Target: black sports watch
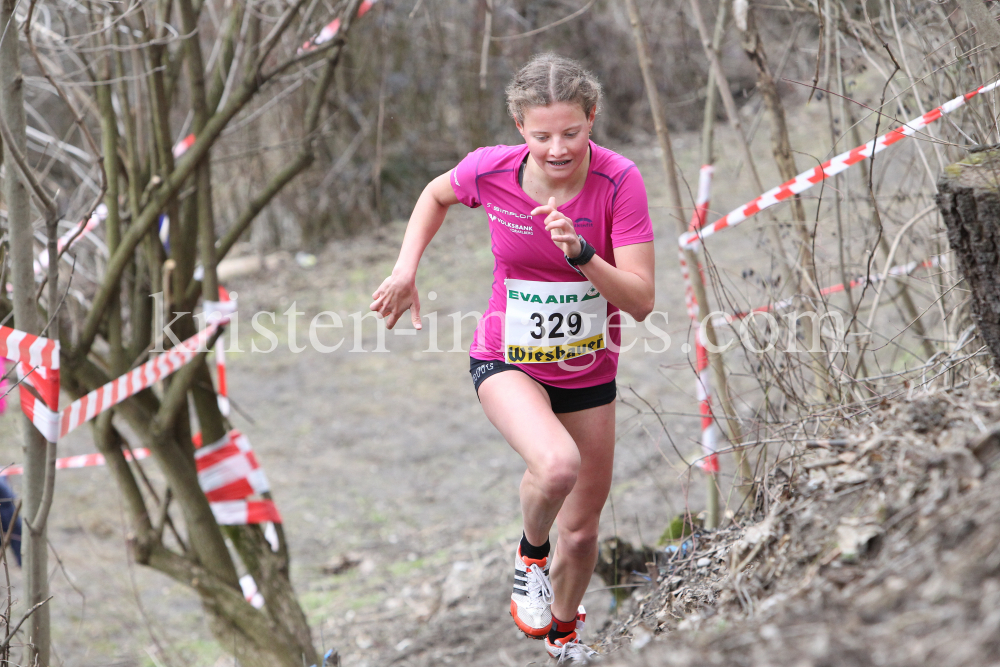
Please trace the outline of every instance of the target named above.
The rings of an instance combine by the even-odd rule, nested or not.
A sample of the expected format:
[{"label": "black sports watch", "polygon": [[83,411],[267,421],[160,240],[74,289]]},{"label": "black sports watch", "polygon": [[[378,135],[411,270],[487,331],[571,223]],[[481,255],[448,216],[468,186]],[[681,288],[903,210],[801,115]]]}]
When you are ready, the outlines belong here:
[{"label": "black sports watch", "polygon": [[566,256],[566,261],[574,268],[588,263],[593,258],[596,253],[596,249],[585,241],[585,239],[581,235],[577,235],[581,245],[581,252],[577,257],[573,258]]}]

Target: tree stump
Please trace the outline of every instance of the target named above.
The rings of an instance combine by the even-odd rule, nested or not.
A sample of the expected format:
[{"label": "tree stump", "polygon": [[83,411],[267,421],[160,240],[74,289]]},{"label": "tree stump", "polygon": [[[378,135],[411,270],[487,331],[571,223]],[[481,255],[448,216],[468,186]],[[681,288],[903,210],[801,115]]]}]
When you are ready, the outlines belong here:
[{"label": "tree stump", "polygon": [[956,255],[957,265],[971,292],[972,312],[981,336],[993,354],[995,367],[1000,371],[1000,150],[989,150],[972,154],[963,161],[948,166],[939,180],[936,201],[946,224],[949,243]]}]

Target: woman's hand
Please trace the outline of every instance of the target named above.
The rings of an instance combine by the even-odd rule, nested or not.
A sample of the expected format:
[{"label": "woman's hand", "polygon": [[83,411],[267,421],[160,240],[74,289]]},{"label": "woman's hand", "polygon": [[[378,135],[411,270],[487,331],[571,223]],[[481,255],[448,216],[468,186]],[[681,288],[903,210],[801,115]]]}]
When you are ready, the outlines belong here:
[{"label": "woman's hand", "polygon": [[554,196],[551,197],[547,205],[540,206],[531,211],[531,216],[545,214],[545,229],[550,233],[552,241],[567,257],[574,258],[578,257],[582,251],[581,243],[573,225],[573,221],[557,210]]},{"label": "woman's hand", "polygon": [[375,311],[384,319],[388,329],[392,329],[408,308],[411,312],[411,321],[415,329],[422,329],[419,298],[414,279],[401,276],[394,271],[392,275],[386,278],[376,291],[372,294],[374,300],[369,309]]}]

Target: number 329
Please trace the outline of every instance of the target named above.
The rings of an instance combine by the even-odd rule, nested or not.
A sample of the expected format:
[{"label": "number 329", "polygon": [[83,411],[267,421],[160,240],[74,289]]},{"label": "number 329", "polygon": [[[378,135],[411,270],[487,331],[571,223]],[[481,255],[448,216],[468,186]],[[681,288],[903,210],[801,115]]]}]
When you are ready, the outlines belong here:
[{"label": "number 329", "polygon": [[[561,330],[564,323],[564,317],[562,313],[556,312],[549,315],[548,320],[549,325],[548,336],[549,339],[565,337],[566,334]],[[537,340],[539,339],[546,338],[546,319],[544,313],[534,312],[530,317],[537,329],[530,332],[531,337]],[[577,336],[581,331],[583,320],[581,313],[577,312],[571,312],[565,319],[565,323],[568,328],[569,336]]]}]

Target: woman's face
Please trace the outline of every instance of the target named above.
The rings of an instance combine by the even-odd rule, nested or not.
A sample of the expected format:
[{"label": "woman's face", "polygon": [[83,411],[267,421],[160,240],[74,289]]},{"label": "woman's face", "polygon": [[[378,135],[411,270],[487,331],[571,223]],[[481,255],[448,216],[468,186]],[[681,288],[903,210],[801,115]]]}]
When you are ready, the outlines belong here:
[{"label": "woman's face", "polygon": [[575,176],[587,161],[589,146],[589,134],[593,124],[596,108],[588,119],[579,103],[557,102],[543,107],[532,107],[524,112],[524,123],[517,123],[518,129],[524,139],[534,160],[548,178],[554,181],[568,180]]}]

